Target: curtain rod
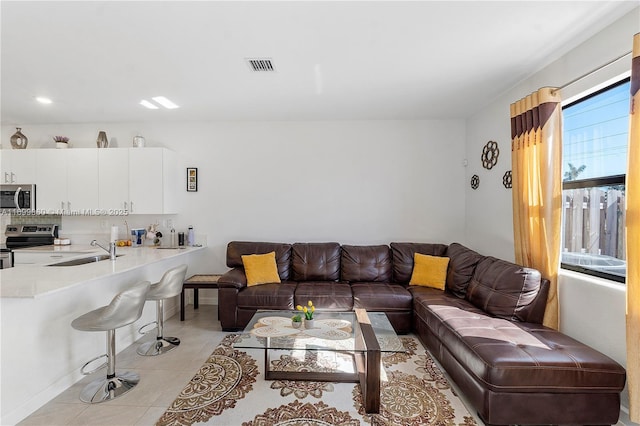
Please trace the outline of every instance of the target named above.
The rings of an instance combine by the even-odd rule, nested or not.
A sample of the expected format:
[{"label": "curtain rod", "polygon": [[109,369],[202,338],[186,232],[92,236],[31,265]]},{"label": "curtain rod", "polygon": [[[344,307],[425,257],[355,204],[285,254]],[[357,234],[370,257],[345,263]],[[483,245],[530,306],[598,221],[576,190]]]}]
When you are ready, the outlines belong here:
[{"label": "curtain rod", "polygon": [[581,80],[602,69],[630,55],[633,51],[629,51],[625,53],[596,68],[568,82],[554,90],[550,93],[554,94],[558,91],[563,89]]}]

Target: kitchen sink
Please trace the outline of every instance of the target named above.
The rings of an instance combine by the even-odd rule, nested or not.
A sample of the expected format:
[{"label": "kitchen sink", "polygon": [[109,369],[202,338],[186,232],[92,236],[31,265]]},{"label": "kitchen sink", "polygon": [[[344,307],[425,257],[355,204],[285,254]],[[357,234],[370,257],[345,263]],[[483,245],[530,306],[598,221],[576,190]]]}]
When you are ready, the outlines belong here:
[{"label": "kitchen sink", "polygon": [[[74,266],[97,262],[110,259],[110,254],[102,254],[100,255],[95,255],[88,257],[81,258],[55,263],[46,266]],[[123,255],[117,255],[118,258]]]}]

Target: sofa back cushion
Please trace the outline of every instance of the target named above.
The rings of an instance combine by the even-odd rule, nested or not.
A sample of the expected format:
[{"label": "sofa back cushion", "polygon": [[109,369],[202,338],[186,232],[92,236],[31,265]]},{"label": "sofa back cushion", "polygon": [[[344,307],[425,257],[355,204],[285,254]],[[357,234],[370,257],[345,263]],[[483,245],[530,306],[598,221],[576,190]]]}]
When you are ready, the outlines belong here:
[{"label": "sofa back cushion", "polygon": [[232,268],[239,267],[243,267],[242,255],[259,254],[265,254],[274,251],[278,270],[279,277],[283,281],[290,279],[291,251],[291,245],[283,243],[259,242],[233,241],[227,245],[227,257],[226,262],[228,267]]},{"label": "sofa back cushion", "polygon": [[390,251],[388,245],[361,246],[343,245],[341,256],[341,280],[349,282],[390,282],[392,275],[392,265]]},{"label": "sofa back cushion", "polygon": [[484,257],[476,252],[458,243],[452,243],[447,250],[447,255],[450,259],[447,275],[446,286],[449,291],[459,298],[464,298],[474,273],[477,265]]},{"label": "sofa back cushion", "polygon": [[541,281],[541,273],[536,270],[491,257],[486,257],[478,263],[467,290],[466,299],[477,307],[494,316],[510,320],[525,321],[531,310],[536,308],[534,301],[540,289]]},{"label": "sofa back cushion", "polygon": [[292,245],[292,279],[295,281],[337,281],[340,277],[340,260],[341,248],[339,243],[329,242],[325,243],[296,243]]},{"label": "sofa back cushion", "polygon": [[440,244],[418,243],[395,242],[390,244],[392,252],[393,270],[393,281],[397,283],[408,284],[412,275],[414,263],[414,254],[416,253],[433,256],[446,256],[447,249],[447,245]]}]

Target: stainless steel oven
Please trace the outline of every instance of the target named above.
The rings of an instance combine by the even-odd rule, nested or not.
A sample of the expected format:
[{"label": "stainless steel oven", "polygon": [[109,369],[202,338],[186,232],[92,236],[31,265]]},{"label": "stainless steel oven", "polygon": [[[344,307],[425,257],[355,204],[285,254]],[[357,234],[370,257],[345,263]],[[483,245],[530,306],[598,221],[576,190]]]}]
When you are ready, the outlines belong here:
[{"label": "stainless steel oven", "polygon": [[14,256],[13,249],[33,247],[47,245],[52,245],[58,236],[58,225],[50,224],[35,224],[15,225],[11,224],[6,226],[5,234],[6,238],[6,245],[0,247],[0,269],[9,268],[14,266]]},{"label": "stainless steel oven", "polygon": [[3,213],[19,210],[35,210],[36,206],[36,189],[34,184],[2,184],[0,187],[0,212],[5,212]]},{"label": "stainless steel oven", "polygon": [[13,267],[13,255],[12,250],[3,245],[0,245],[0,269],[4,269],[8,268]]}]

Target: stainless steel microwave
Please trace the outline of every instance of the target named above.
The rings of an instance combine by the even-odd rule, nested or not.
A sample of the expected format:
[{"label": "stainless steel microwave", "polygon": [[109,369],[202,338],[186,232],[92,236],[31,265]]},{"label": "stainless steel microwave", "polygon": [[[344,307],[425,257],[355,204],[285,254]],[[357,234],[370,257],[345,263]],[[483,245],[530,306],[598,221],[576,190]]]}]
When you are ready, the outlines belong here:
[{"label": "stainless steel microwave", "polygon": [[36,210],[36,189],[34,184],[0,184],[0,212],[9,212],[19,210]]}]

